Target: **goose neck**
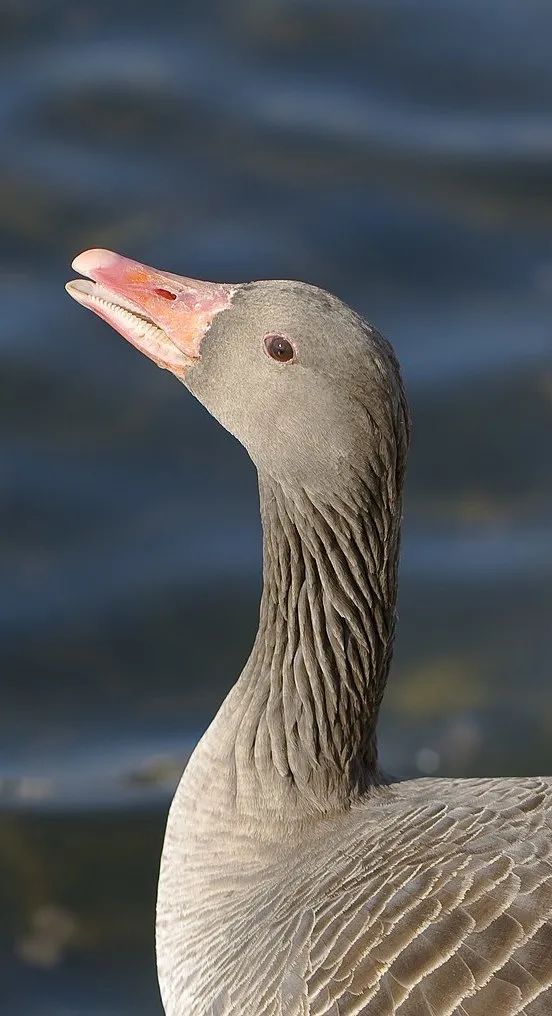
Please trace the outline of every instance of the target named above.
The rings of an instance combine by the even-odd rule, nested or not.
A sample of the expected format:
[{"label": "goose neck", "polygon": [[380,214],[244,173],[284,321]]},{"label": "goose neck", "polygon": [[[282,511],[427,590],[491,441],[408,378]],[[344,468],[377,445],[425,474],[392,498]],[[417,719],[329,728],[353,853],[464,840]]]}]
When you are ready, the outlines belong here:
[{"label": "goose neck", "polygon": [[394,630],[400,515],[400,507],[376,496],[368,483],[359,481],[348,486],[348,496],[325,499],[303,490],[291,492],[270,478],[260,477],[260,494],[263,529],[263,589],[258,632],[250,658],[234,691],[233,704],[236,772],[253,774],[263,800],[289,813],[290,805],[311,812],[326,812],[345,807],[380,781],[377,756],[376,723],[391,657]]}]

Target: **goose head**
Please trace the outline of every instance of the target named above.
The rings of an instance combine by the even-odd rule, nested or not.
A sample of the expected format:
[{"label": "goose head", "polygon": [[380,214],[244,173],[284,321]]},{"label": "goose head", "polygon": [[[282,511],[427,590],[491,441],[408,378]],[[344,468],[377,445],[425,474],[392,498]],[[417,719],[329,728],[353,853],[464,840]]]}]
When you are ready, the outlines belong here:
[{"label": "goose head", "polygon": [[391,486],[399,489],[408,436],[407,412],[397,361],[388,342],[338,298],[312,285],[283,279],[232,285],[199,281],[146,266],[110,251],[90,249],[73,260],[73,268],[85,278],[67,283],[67,291],[79,303],[95,312],[157,365],[172,372],[229,432],[243,443],[260,472],[289,487],[297,484],[332,497],[338,486],[377,459],[394,478]]}]

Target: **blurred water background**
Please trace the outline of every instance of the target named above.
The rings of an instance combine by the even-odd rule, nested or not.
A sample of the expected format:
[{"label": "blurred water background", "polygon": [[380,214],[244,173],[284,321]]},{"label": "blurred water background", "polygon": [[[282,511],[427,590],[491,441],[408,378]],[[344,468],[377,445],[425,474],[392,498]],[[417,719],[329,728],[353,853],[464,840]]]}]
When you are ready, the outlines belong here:
[{"label": "blurred water background", "polygon": [[551,773],[552,411],[552,8],[543,0],[428,0],[239,0],[149,4],[138,0],[5,0],[0,5],[0,265],[1,409],[0,964],[1,1012],[14,1016],[153,1016],[160,1013],[153,958],[153,911],[159,853],[168,800],[187,755],[242,665],[254,632],[260,584],[260,540],[254,472],[244,453],[179,385],[63,294],[72,256],[85,247],[104,246],[182,274],[227,281],[279,277],[300,278],[330,288],[367,315],[394,343],[402,362],[415,421],[408,479],[397,651],[383,714],[381,743],[384,767],[397,775]]}]

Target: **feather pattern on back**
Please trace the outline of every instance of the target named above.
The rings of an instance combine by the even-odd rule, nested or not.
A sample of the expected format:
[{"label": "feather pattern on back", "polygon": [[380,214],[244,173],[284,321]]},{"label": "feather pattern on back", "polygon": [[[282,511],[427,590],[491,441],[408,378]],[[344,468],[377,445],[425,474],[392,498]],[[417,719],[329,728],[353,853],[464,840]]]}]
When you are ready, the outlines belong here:
[{"label": "feather pattern on back", "polygon": [[[223,898],[217,882],[210,888],[208,865],[204,867],[197,914],[189,910],[178,926],[169,919],[170,935],[186,937],[206,912],[212,915],[202,934],[206,948],[201,972],[184,1008],[178,975],[173,982],[174,1004],[168,994],[164,1001],[170,1016],[184,1013],[255,1016],[459,1016],[538,1014],[552,1011],[552,884],[551,841],[552,783],[546,779],[519,780],[418,780],[375,790],[369,799],[338,819],[328,818],[287,845],[273,846],[273,856],[261,873],[256,864],[249,879],[246,848],[236,877],[225,867]],[[183,882],[173,885],[172,905],[178,909]]]}]

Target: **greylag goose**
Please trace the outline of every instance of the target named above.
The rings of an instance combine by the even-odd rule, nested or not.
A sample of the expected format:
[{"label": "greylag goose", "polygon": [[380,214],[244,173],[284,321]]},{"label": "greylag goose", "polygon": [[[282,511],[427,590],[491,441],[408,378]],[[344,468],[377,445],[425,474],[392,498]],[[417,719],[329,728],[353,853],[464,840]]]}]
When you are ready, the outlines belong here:
[{"label": "greylag goose", "polygon": [[70,296],[99,315],[162,368],[169,369],[246,448],[258,469],[264,541],[264,580],[258,633],[243,671],[191,757],[170,808],[162,856],[157,907],[157,957],[162,998],[167,1016],[514,1016],[550,1016],[552,1010],[551,779],[416,779],[399,783],[384,779],[378,767],[376,723],[392,654],[401,513],[401,492],[408,440],[408,413],[398,365],[390,344],[339,299],[309,284],[271,280],[233,286],[200,282],[144,266],[108,251],[92,250],[78,256],[72,267],[86,278],[68,283]]}]

